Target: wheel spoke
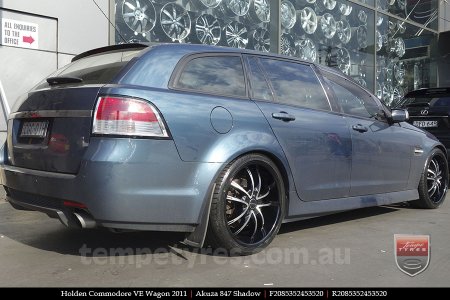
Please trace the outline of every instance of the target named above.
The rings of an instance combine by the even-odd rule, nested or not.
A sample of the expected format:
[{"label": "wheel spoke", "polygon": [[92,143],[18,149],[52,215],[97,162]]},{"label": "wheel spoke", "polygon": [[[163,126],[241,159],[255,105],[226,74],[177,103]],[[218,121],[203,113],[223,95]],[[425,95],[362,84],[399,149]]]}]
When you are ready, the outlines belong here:
[{"label": "wheel spoke", "polygon": [[250,178],[252,185],[251,197],[255,196],[254,195],[255,189],[255,185],[253,176],[250,170],[248,169],[250,168],[246,168],[246,170]]},{"label": "wheel spoke", "polygon": [[258,180],[258,184],[256,198],[258,198],[259,194],[260,194],[262,182],[259,170],[257,167],[256,172],[257,170]]},{"label": "wheel spoke", "polygon": [[431,198],[435,193],[437,189],[437,186],[434,184],[432,188],[431,187],[432,191],[430,195],[429,193],[429,195]]},{"label": "wheel spoke", "polygon": [[246,226],[250,220],[251,218],[251,214],[248,214],[244,223],[234,234],[235,235],[239,234]]},{"label": "wheel spoke", "polygon": [[264,216],[263,215],[261,211],[261,207],[259,206],[258,206],[255,211],[257,211],[259,214],[261,218],[262,223],[262,227],[264,226],[265,222]]},{"label": "wheel spoke", "polygon": [[279,206],[279,203],[277,202],[267,202],[269,203],[264,203],[256,206],[259,208],[273,206]]},{"label": "wheel spoke", "polygon": [[252,217],[253,215],[254,221],[254,225],[255,225],[253,233],[251,237],[252,242],[254,239],[254,237],[257,231],[258,225],[258,223],[256,215],[253,210],[251,213]]},{"label": "wheel spoke", "polygon": [[233,219],[227,222],[229,223],[226,224],[230,225],[234,223],[240,219],[247,213],[248,209],[248,206],[240,215]]},{"label": "wheel spoke", "polygon": [[233,181],[231,182],[231,186],[238,190],[242,192],[250,198],[251,198],[251,197],[247,191],[240,185],[237,182]]},{"label": "wheel spoke", "polygon": [[243,204],[246,205],[247,208],[249,205],[248,203],[243,200],[230,196],[227,196],[226,199],[232,201],[238,202]]}]

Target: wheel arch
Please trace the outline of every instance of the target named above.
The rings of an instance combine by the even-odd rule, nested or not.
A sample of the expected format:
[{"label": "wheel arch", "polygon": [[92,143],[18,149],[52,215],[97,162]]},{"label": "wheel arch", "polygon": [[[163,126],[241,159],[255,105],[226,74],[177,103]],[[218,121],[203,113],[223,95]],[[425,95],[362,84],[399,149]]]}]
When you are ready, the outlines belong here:
[{"label": "wheel arch", "polygon": [[284,157],[280,157],[280,154],[276,154],[266,149],[260,148],[256,148],[254,149],[248,149],[238,152],[231,156],[223,163],[214,176],[208,189],[207,197],[203,200],[205,204],[200,213],[199,223],[194,231],[185,238],[184,243],[190,246],[197,247],[202,247],[205,240],[209,220],[209,216],[211,207],[212,195],[214,191],[217,179],[223,170],[232,162],[246,155],[255,154],[263,155],[269,158],[277,167],[282,176],[283,184],[285,188],[285,197],[284,216],[283,221],[289,210],[289,188],[294,186],[293,183],[292,174],[288,162]]}]

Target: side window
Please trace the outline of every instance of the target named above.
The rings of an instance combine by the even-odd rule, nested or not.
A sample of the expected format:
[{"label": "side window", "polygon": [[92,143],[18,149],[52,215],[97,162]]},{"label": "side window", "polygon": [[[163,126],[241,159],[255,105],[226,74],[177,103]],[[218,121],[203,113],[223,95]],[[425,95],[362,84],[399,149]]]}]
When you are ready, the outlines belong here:
[{"label": "side window", "polygon": [[381,109],[370,95],[366,92],[354,84],[344,79],[341,79],[334,75],[325,74],[325,78],[326,82],[330,85],[334,92],[337,98],[337,100],[342,109],[344,113],[361,117],[370,118],[374,117],[378,118],[381,113]]},{"label": "side window", "polygon": [[278,102],[290,105],[295,105],[315,109],[330,110],[329,102],[321,85],[316,75],[310,66],[304,64],[286,61],[270,59],[264,59],[266,58],[260,60],[265,70],[274,90]]},{"label": "side window", "polygon": [[249,70],[250,68],[249,76],[251,85],[252,95],[252,99],[267,100],[273,100],[272,93],[264,75],[262,71],[257,57],[249,57],[248,60]]},{"label": "side window", "polygon": [[178,88],[214,94],[234,96],[245,97],[246,95],[244,73],[241,58],[237,56],[206,56],[192,59],[184,67],[178,80],[174,86]]}]

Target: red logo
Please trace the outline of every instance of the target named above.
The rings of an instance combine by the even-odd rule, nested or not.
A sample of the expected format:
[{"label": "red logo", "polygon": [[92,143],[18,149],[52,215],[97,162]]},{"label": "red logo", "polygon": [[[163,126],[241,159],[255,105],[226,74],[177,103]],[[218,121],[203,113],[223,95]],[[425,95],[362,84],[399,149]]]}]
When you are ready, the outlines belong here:
[{"label": "red logo", "polygon": [[430,239],[429,235],[394,235],[395,243],[395,253],[396,263],[400,270],[409,275],[414,276],[420,273],[426,269],[429,263],[430,257]]}]

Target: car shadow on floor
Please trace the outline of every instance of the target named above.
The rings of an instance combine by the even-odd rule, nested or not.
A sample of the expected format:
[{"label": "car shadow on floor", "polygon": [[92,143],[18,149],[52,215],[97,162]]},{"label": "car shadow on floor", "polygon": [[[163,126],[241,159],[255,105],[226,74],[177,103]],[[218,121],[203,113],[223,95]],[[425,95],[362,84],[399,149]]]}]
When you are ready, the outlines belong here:
[{"label": "car shadow on floor", "polygon": [[314,217],[306,219],[300,221],[296,221],[283,224],[280,229],[279,234],[283,234],[305,229],[323,226],[355,220],[394,212],[401,208],[403,206],[395,206],[391,205],[389,206],[383,206],[364,208],[353,210],[337,213],[332,213],[328,214],[318,217]]},{"label": "car shadow on floor", "polygon": [[[223,252],[201,250],[189,247],[181,243],[185,238],[185,233],[157,232],[128,232],[114,233],[103,228],[83,230],[68,229],[57,223],[48,224],[44,216],[36,222],[0,222],[0,234],[25,245],[42,250],[68,255],[90,257],[124,256],[146,254],[173,254],[184,260],[188,260],[181,252],[186,251],[194,253],[201,253],[206,255],[225,256]],[[393,212],[399,210],[400,206],[384,206],[367,208],[338,213],[285,224],[281,226],[280,234],[355,220]]]}]

